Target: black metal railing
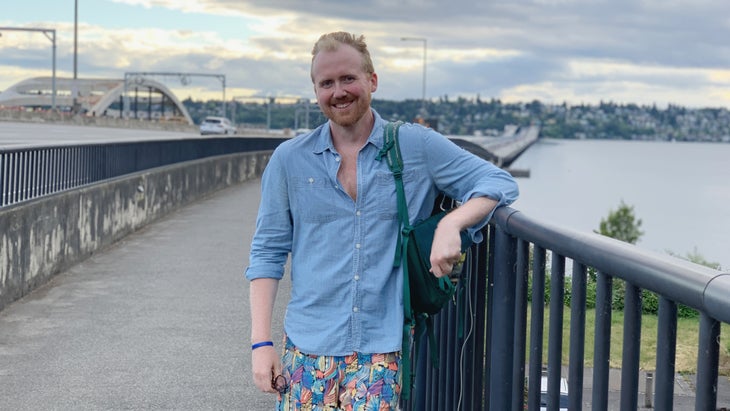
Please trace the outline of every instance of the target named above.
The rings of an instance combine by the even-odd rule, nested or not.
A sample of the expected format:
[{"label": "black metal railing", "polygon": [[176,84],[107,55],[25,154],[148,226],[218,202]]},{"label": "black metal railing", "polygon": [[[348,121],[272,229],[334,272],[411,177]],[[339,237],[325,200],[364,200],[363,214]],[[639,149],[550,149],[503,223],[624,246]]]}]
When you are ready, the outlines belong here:
[{"label": "black metal railing", "polygon": [[[638,402],[642,301],[641,290],[653,291],[660,296],[656,356],[654,407],[658,410],[674,410],[675,351],[677,346],[677,304],[684,304],[699,311],[700,325],[695,392],[695,410],[716,411],[721,322],[730,323],[730,275],[668,256],[647,252],[635,246],[592,233],[582,233],[553,226],[531,218],[511,208],[498,209],[490,225],[484,231],[486,241],[470,249],[460,292],[453,303],[435,316],[437,339],[440,361],[439,368],[431,368],[426,350],[422,350],[415,362],[417,380],[412,401],[404,405],[407,410],[541,410],[541,377],[547,376],[547,410],[558,410],[563,364],[567,363],[568,407],[571,411],[581,410],[584,400],[590,403],[592,410],[637,410]],[[612,285],[613,281],[625,281],[625,291],[620,398],[620,403],[609,404],[609,358],[611,343]],[[587,280],[589,267],[595,269],[596,301],[591,398],[583,398]],[[564,287],[567,278],[570,282],[569,357],[563,359]],[[549,313],[547,358],[543,358],[543,330],[545,315]],[[541,303],[545,299],[547,272],[550,277],[550,302],[548,307]],[[573,269],[568,277],[565,271],[570,265]]]},{"label": "black metal railing", "polygon": [[139,171],[180,162],[233,153],[266,150],[272,150],[285,139],[280,138],[250,137],[234,138],[209,138],[90,144],[67,146],[33,147],[0,150],[0,207],[40,197],[61,191]]}]

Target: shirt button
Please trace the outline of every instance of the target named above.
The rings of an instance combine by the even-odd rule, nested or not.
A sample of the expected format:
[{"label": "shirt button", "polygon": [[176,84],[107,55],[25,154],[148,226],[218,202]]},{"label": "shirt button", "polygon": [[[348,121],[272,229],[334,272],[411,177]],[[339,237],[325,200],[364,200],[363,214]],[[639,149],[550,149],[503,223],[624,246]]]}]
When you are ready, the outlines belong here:
[{"label": "shirt button", "polygon": [[358,249],[362,248],[361,247],[361,246],[359,243],[354,246]]},{"label": "shirt button", "polygon": [[356,216],[360,216],[361,215],[361,211],[359,210],[356,211]]},{"label": "shirt button", "polygon": [[360,277],[360,276],[356,274],[354,277],[355,282],[356,281],[359,281]]},{"label": "shirt button", "polygon": [[340,157],[336,156],[335,159],[336,162],[340,162]]},{"label": "shirt button", "polygon": [[353,312],[358,312],[359,311],[358,307],[353,307]]},{"label": "shirt button", "polygon": [[308,179],[309,183],[313,183],[314,182],[314,178],[309,177],[311,178]]}]

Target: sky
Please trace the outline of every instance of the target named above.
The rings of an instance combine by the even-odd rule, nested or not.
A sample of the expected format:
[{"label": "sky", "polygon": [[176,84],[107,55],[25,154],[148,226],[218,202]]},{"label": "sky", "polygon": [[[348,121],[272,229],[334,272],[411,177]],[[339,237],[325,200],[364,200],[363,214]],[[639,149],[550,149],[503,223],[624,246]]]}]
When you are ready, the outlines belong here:
[{"label": "sky", "polygon": [[[309,73],[312,45],[323,32],[342,31],[365,35],[380,82],[373,98],[395,100],[422,98],[424,53],[426,57],[426,97],[499,99],[508,103],[539,101],[549,104],[597,104],[604,102],[641,105],[730,108],[730,0],[358,0],[23,0],[0,0],[0,27],[56,29],[57,77],[74,77],[74,9],[78,9],[77,77],[82,78],[120,78],[131,72],[206,74],[202,76],[152,76],[172,89],[179,98],[218,99],[253,101],[266,97],[315,99]],[[28,77],[51,76],[51,41],[39,32],[0,31],[0,91]]]}]

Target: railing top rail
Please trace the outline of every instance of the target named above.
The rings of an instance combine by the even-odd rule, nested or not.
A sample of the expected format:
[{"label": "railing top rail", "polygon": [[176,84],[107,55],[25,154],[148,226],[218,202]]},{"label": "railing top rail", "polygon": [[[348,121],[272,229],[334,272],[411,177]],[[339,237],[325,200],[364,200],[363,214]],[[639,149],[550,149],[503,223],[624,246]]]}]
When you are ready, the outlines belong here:
[{"label": "railing top rail", "polygon": [[178,144],[181,142],[187,142],[192,144],[196,144],[201,142],[213,144],[220,142],[231,141],[254,142],[278,141],[281,142],[290,138],[286,137],[238,136],[240,137],[215,137],[176,139],[142,139],[138,140],[106,141],[97,141],[81,143],[76,142],[62,143],[49,145],[47,144],[41,144],[37,145],[31,144],[21,146],[5,147],[0,146],[0,153],[8,153],[47,150],[63,149],[81,147],[105,147],[112,146],[119,147],[143,144]]},{"label": "railing top rail", "polygon": [[634,245],[619,241],[599,234],[582,232],[552,225],[530,217],[519,211],[505,206],[495,212],[494,221],[508,233],[555,252],[561,255],[615,277],[623,279],[641,288],[655,292],[672,300],[702,311],[714,318],[730,324],[730,273],[722,272],[671,256],[644,250]]}]

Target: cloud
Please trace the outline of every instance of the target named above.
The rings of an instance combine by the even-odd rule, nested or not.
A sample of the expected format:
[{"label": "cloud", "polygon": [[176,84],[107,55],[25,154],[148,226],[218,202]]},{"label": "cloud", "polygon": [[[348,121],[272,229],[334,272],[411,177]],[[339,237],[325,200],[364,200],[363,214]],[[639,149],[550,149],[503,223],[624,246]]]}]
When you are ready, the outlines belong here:
[{"label": "cloud", "polygon": [[[400,41],[403,36],[427,38],[427,96],[459,95],[575,103],[600,101],[677,103],[695,106],[730,106],[727,90],[730,76],[730,3],[707,0],[518,0],[494,2],[415,0],[366,0],[355,2],[323,0],[113,0],[119,5],[127,5],[133,13],[183,13],[192,17],[176,27],[168,21],[159,27],[110,28],[89,20],[82,22],[79,64],[86,76],[121,77],[125,71],[195,71],[225,73],[230,89],[251,94],[312,96],[309,68],[311,46],[323,31],[345,30],[366,35],[380,80],[377,98],[391,99],[420,98],[422,78],[422,50],[419,43]],[[26,67],[35,72],[48,66],[48,41],[41,36],[31,40],[27,38],[15,43],[0,42],[1,64],[8,67]],[[69,23],[56,24],[59,35],[59,71],[67,73],[71,65],[72,29]],[[239,27],[216,27],[215,16],[225,16],[227,23],[238,22]],[[196,16],[215,23],[195,27]]]}]

